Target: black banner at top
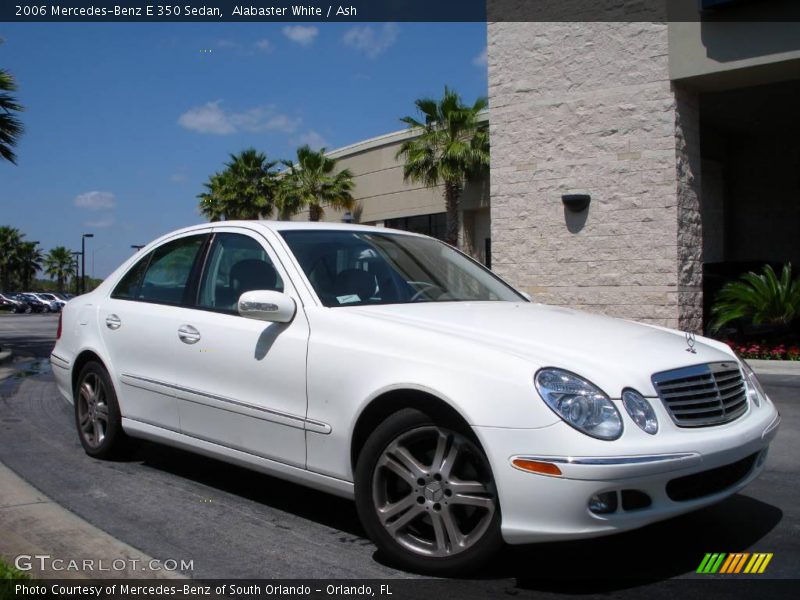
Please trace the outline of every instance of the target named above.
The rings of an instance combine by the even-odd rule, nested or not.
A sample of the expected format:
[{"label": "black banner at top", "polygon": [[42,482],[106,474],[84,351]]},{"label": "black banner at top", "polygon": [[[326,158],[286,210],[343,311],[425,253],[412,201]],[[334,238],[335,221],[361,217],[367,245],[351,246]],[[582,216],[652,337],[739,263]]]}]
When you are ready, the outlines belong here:
[{"label": "black banner at top", "polygon": [[290,22],[316,21],[347,22],[415,22],[556,21],[566,22],[595,21],[687,21],[711,20],[732,21],[800,21],[800,2],[792,0],[293,0],[3,0],[0,4],[0,21],[51,22]]}]

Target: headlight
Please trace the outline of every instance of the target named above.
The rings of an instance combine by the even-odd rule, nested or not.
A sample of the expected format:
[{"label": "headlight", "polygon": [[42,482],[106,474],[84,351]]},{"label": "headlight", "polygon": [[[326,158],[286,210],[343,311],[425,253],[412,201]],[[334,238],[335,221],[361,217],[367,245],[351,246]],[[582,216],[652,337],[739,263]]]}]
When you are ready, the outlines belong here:
[{"label": "headlight", "polygon": [[765,402],[769,399],[757,378],[755,373],[745,360],[740,359],[740,364],[744,375],[744,379],[748,397],[749,397],[756,407],[761,406],[762,398]]},{"label": "headlight", "polygon": [[601,390],[589,382],[570,372],[554,368],[546,368],[538,371],[535,377],[535,384],[538,392],[547,405],[568,424],[587,435],[604,440],[615,440],[621,435],[623,428],[621,417],[616,407]]},{"label": "headlight", "polygon": [[626,410],[634,422],[645,432],[652,435],[658,432],[658,424],[656,415],[649,401],[636,391],[631,389],[625,389],[622,394],[622,402]]}]

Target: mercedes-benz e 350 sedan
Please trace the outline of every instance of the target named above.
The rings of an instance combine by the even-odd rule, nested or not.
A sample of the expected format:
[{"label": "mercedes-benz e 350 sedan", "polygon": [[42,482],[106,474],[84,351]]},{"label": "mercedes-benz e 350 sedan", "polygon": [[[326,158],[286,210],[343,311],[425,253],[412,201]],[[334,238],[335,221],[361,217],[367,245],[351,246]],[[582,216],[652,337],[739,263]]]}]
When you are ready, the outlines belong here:
[{"label": "mercedes-benz e 350 sedan", "polygon": [[500,545],[596,536],[632,529],[715,503],[741,489],[761,472],[780,417],[750,368],[722,343],[676,331],[535,303],[481,266],[445,244],[424,236],[368,226],[253,221],[212,223],[180,230],[158,239],[133,256],[95,290],[65,305],[51,359],[59,390],[74,406],[79,439],[89,456],[108,457],[124,448],[129,437],[149,439],[187,449],[355,500],[364,528],[387,558],[407,568],[440,574],[462,570],[486,560]]}]

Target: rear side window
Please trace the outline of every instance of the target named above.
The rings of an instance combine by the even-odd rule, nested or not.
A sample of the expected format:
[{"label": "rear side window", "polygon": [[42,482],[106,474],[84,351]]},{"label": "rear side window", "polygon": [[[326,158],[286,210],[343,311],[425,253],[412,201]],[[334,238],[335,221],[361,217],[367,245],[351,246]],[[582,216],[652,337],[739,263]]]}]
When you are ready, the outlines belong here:
[{"label": "rear side window", "polygon": [[185,303],[188,285],[207,234],[181,238],[165,244],[156,249],[136,263],[122,278],[112,293],[112,298],[178,305]]},{"label": "rear side window", "polygon": [[123,277],[112,292],[111,297],[116,299],[135,300],[138,294],[142,278],[152,256],[152,251],[134,265]]}]

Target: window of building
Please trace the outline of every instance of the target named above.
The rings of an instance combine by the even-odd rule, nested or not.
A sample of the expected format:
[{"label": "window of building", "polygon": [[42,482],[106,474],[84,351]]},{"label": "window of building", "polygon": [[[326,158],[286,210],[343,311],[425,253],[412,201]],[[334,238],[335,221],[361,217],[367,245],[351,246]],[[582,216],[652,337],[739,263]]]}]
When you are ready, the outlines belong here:
[{"label": "window of building", "polygon": [[385,227],[427,235],[441,240],[445,240],[446,230],[446,213],[435,213],[431,214],[391,219],[387,219],[383,222]]}]

